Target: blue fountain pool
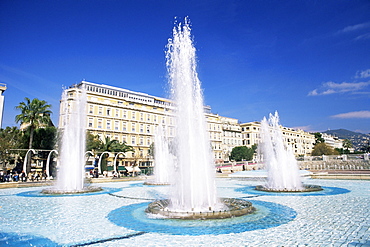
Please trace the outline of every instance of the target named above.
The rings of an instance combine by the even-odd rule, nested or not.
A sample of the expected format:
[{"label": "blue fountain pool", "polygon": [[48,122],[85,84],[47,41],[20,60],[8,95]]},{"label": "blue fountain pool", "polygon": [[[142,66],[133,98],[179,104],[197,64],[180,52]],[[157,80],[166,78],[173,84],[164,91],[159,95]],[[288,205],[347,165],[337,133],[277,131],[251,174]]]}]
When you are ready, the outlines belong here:
[{"label": "blue fountain pool", "polygon": [[32,188],[0,189],[0,246],[185,246],[317,246],[370,246],[370,181],[322,180],[306,180],[305,183],[319,185],[325,189],[319,193],[299,193],[280,195],[276,193],[262,193],[254,191],[253,187],[262,183],[257,181],[243,181],[220,177],[217,181],[218,193],[220,197],[232,197],[250,200],[257,209],[256,213],[238,218],[205,221],[197,220],[170,220],[161,218],[149,217],[143,211],[152,200],[167,198],[168,186],[147,186],[140,182],[118,182],[95,184],[104,188],[104,192],[87,194],[78,196],[39,196],[39,192],[44,188]]}]

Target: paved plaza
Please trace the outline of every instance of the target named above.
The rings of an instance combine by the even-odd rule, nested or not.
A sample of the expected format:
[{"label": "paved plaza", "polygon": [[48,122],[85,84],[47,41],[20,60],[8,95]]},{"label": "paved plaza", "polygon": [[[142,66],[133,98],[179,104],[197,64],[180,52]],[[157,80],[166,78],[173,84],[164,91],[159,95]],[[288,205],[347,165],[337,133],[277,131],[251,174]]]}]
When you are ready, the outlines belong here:
[{"label": "paved plaza", "polygon": [[147,217],[143,211],[148,203],[156,199],[167,198],[169,186],[146,186],[140,181],[115,182],[95,184],[105,189],[103,193],[74,196],[48,196],[40,195],[41,189],[46,187],[12,188],[0,190],[0,246],[198,246],[370,246],[370,181],[360,180],[331,180],[309,179],[303,182],[322,186],[325,191],[308,194],[272,194],[255,192],[252,187],[263,183],[258,181],[249,181],[226,178],[216,179],[219,197],[243,198],[251,201],[257,208],[256,214],[233,219],[212,221],[178,221]]}]

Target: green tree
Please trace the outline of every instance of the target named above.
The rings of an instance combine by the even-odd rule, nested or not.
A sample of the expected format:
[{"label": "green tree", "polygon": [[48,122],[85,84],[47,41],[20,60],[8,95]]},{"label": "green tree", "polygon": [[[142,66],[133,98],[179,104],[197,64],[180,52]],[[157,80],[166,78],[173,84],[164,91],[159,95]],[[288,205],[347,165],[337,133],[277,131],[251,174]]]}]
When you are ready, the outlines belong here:
[{"label": "green tree", "polygon": [[352,148],[353,148],[353,146],[352,142],[348,139],[344,139],[342,144],[344,149],[348,150],[347,151],[347,153],[349,153],[349,149]]},{"label": "green tree", "polygon": [[34,133],[35,129],[36,129],[42,126],[48,125],[51,123],[50,116],[52,112],[50,109],[51,105],[46,103],[46,101],[35,98],[31,101],[30,99],[26,97],[25,102],[21,102],[15,108],[21,111],[21,113],[15,117],[15,121],[24,125],[28,125],[30,135],[28,148],[31,149],[33,144]]},{"label": "green tree", "polygon": [[117,140],[113,139],[112,141],[110,138],[111,137],[105,137],[105,139],[102,143],[102,145],[99,149],[99,151],[105,152],[103,151],[114,152],[125,152],[134,151],[133,147],[126,145],[126,143],[121,143]]},{"label": "green tree", "polygon": [[336,151],[331,147],[325,143],[319,143],[317,144],[316,144],[313,150],[311,155],[313,156],[330,155],[336,155],[339,153]]},{"label": "green tree", "polygon": [[253,155],[256,149],[257,149],[257,145],[253,145],[251,148],[245,147],[247,146],[242,146],[234,147],[231,152],[230,157],[231,160],[239,161],[244,160],[251,160],[253,159]]},{"label": "green tree", "polygon": [[33,148],[38,149],[43,149],[50,150],[54,149],[56,143],[57,135],[57,128],[53,127],[47,127],[43,128],[40,128],[35,130],[34,133],[33,144]]},{"label": "green tree", "polygon": [[[126,145],[126,143],[125,142],[121,143],[117,140],[113,139],[112,141],[110,138],[111,137],[105,137],[105,139],[101,144],[97,151],[103,152],[107,151],[108,152],[124,152],[122,153],[131,152],[129,151],[134,152],[134,148],[131,146]],[[107,165],[106,160],[102,160],[105,162],[102,162],[102,171],[107,170]]]},{"label": "green tree", "polygon": [[315,140],[315,145],[320,143],[324,143],[325,141],[323,137],[322,139],[322,134],[318,132],[316,132],[315,134],[314,132]]},{"label": "green tree", "polygon": [[148,154],[149,155],[153,157],[155,156],[155,144],[153,143],[151,143],[149,147]]},{"label": "green tree", "polygon": [[5,163],[10,162],[13,157],[11,153],[10,149],[18,149],[22,148],[23,139],[21,131],[16,127],[7,127],[4,129],[0,129],[0,163],[7,164]]},{"label": "green tree", "polygon": [[90,151],[95,152],[99,150],[103,145],[103,144],[98,135],[94,135],[89,131],[87,131],[86,136],[86,151]]}]

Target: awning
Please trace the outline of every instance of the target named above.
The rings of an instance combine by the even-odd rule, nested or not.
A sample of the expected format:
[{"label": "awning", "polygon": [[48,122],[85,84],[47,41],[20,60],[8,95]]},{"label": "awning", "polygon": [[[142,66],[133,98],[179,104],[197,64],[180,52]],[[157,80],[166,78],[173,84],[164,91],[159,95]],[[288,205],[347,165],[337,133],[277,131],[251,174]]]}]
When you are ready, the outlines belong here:
[{"label": "awning", "polygon": [[131,167],[125,167],[128,172],[133,172],[133,168]]},{"label": "awning", "polygon": [[118,171],[127,171],[126,167],[124,166],[118,166]]}]

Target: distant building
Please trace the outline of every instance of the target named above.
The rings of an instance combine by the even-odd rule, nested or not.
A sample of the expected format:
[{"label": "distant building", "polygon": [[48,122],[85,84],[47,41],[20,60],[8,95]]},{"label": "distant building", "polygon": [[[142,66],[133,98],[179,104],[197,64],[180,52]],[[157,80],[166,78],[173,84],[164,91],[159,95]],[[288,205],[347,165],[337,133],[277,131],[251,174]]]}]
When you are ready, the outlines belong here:
[{"label": "distant building", "polygon": [[325,141],[325,143],[335,149],[335,148],[342,149],[343,147],[343,139],[339,139],[338,137],[324,133],[320,133],[322,134],[322,137]]},{"label": "distant building", "polygon": [[[280,126],[283,136],[283,140],[285,144],[291,146],[293,151],[296,156],[305,156],[310,155],[314,147],[315,139],[314,135],[299,129],[298,130],[281,126]],[[242,130],[243,138],[243,145],[250,147],[255,144],[259,145],[260,139],[260,134],[261,122],[250,122],[248,123],[244,123],[240,124]]]},{"label": "distant building", "polygon": [[0,83],[0,128],[2,128],[3,115],[4,105],[4,97],[3,92],[7,89],[6,84],[2,83]]},{"label": "distant building", "polygon": [[[160,125],[164,126],[167,131],[167,136],[172,139],[175,135],[175,118],[174,114],[175,106],[169,99],[154,96],[121,88],[84,81],[80,83],[72,86],[66,89],[67,97],[67,107],[61,104],[60,108],[59,127],[63,128],[63,116],[68,113],[69,104],[75,100],[77,93],[82,87],[86,87],[87,97],[87,115],[86,120],[87,128],[92,134],[100,136],[103,141],[106,136],[128,144],[135,148],[135,153],[127,153],[124,165],[128,165],[135,163],[143,166],[150,165],[153,161],[149,151],[151,145],[154,141],[155,129]],[[240,124],[238,119],[220,116],[217,114],[212,114],[210,106],[205,106],[205,115],[207,124],[207,128],[215,162],[222,162],[229,161],[229,157],[233,148],[239,146],[246,146],[250,147],[254,144],[258,144],[260,140],[259,136],[260,122],[253,122]],[[314,136],[302,130],[295,130],[281,126],[283,133],[285,143],[292,146],[295,155],[309,155],[312,151],[315,140]]]}]

